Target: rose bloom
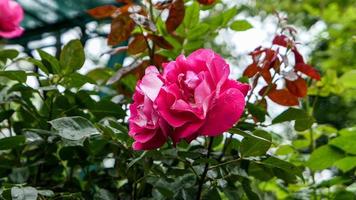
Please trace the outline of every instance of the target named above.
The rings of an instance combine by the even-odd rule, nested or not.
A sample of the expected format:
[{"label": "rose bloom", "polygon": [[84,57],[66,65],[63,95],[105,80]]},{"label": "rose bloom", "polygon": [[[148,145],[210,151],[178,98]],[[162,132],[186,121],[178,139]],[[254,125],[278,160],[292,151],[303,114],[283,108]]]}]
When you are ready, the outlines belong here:
[{"label": "rose bloom", "polygon": [[134,102],[130,105],[130,109],[129,128],[130,126],[129,134],[135,141],[133,144],[133,149],[138,150],[146,150],[158,148],[162,146],[166,142],[168,134],[170,130],[169,125],[161,118],[156,110],[156,106],[154,102],[163,84],[158,71],[155,67],[151,66],[146,69],[145,74],[142,80],[137,83],[136,90],[133,97]]},{"label": "rose bloom", "polygon": [[11,0],[0,0],[0,37],[7,38],[12,38],[20,36],[23,32],[23,28],[20,27],[20,22],[22,21],[23,17],[24,16],[22,7],[16,2]]},{"label": "rose bloom", "polygon": [[211,50],[207,49],[201,49],[194,52],[186,58],[182,55],[175,60],[164,65],[163,78],[165,82],[156,99],[157,109],[160,115],[175,129],[169,134],[175,144],[183,139],[189,142],[199,136],[216,136],[221,134],[229,129],[238,121],[242,114],[245,106],[245,97],[250,88],[248,84],[243,84],[237,81],[229,79],[230,70],[229,66],[222,57]]}]

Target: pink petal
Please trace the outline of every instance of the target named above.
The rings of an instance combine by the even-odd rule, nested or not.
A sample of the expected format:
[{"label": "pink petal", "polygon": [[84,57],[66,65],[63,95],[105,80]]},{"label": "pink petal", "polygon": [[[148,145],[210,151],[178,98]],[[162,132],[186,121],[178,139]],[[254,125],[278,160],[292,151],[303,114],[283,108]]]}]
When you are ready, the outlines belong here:
[{"label": "pink petal", "polygon": [[155,67],[151,66],[147,68],[145,72],[145,76],[143,77],[141,82],[139,86],[145,95],[149,97],[151,101],[155,101],[161,88],[163,85],[163,84],[162,80],[158,77],[159,73],[157,69]]},{"label": "pink petal", "polygon": [[190,142],[200,135],[198,131],[204,123],[203,119],[202,121],[197,121],[185,124],[184,126],[176,128],[174,132],[172,133],[171,137],[174,144],[178,143],[179,141],[183,139],[187,141],[188,142]]},{"label": "pink petal", "polygon": [[157,130],[156,134],[155,132],[154,135],[154,136],[150,141],[143,143],[136,141],[134,142],[132,147],[133,147],[134,150],[150,150],[155,149],[160,147],[166,142],[167,138],[168,137],[165,137],[161,131],[162,130]]},{"label": "pink petal", "polygon": [[199,131],[202,135],[211,136],[216,136],[223,133],[229,129],[238,121],[242,114],[245,106],[245,102],[243,93],[239,90],[235,88],[231,88],[222,93],[216,101],[213,107],[209,110],[204,126]]},{"label": "pink petal", "polygon": [[227,80],[222,87],[222,92],[230,88],[235,88],[239,90],[243,93],[244,96],[246,96],[250,89],[250,86],[247,84],[241,83],[237,81],[233,80]]}]

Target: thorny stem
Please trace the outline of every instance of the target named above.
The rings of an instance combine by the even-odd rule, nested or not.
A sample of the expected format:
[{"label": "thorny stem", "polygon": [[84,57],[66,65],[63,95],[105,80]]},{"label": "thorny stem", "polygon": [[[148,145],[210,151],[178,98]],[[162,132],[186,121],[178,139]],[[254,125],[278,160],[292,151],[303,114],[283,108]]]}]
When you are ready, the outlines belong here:
[{"label": "thorny stem", "polygon": [[[204,170],[200,178],[198,188],[197,196],[196,200],[200,200],[201,198],[202,191],[205,180],[209,167],[209,163],[207,162],[205,165]],[[213,139],[215,138],[211,137],[210,136],[210,140],[208,146],[208,150],[206,158],[209,159],[210,157],[210,156],[212,149]]]}]

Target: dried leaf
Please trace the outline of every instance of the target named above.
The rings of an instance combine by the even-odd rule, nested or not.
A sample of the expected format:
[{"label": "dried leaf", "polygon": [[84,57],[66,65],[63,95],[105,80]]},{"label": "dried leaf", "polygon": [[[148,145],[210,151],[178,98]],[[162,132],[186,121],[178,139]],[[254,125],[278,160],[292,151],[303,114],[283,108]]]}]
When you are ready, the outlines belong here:
[{"label": "dried leaf", "polygon": [[272,81],[272,77],[268,67],[267,66],[263,68],[260,70],[260,73],[263,78],[266,82],[267,83],[271,83]]},{"label": "dried leaf", "polygon": [[144,35],[140,34],[136,35],[135,35],[133,40],[129,43],[128,48],[128,53],[134,55],[140,53],[141,53],[147,49],[147,43],[146,43]]},{"label": "dried leaf", "polygon": [[103,5],[105,6],[101,6],[88,10],[87,13],[93,17],[97,19],[102,19],[110,17],[119,9],[116,6],[112,5]]},{"label": "dried leaf", "polygon": [[149,38],[158,46],[162,48],[170,50],[174,48],[173,47],[167,40],[166,41],[164,37],[150,34],[149,33],[148,38]]},{"label": "dried leaf", "polygon": [[174,0],[169,9],[169,15],[167,19],[166,24],[167,31],[171,33],[172,32],[176,30],[177,28],[182,22],[184,18],[185,12],[184,0]]},{"label": "dried leaf", "polygon": [[301,72],[306,75],[316,80],[320,80],[320,78],[321,78],[319,73],[316,69],[309,65],[304,63],[297,63],[295,67],[295,70]]},{"label": "dried leaf", "polygon": [[306,96],[307,92],[307,85],[304,79],[300,77],[296,80],[292,81],[290,81],[286,79],[286,86],[289,91],[294,95],[298,97],[302,97]]},{"label": "dried leaf", "polygon": [[277,90],[271,90],[268,95],[269,98],[274,102],[281,105],[286,106],[295,106],[299,105],[299,103],[298,98],[291,93],[286,89],[279,89]]},{"label": "dried leaf", "polygon": [[111,31],[108,37],[108,44],[113,46],[118,44],[128,39],[135,26],[135,24],[133,20],[126,14],[122,14],[113,19],[111,26]]}]

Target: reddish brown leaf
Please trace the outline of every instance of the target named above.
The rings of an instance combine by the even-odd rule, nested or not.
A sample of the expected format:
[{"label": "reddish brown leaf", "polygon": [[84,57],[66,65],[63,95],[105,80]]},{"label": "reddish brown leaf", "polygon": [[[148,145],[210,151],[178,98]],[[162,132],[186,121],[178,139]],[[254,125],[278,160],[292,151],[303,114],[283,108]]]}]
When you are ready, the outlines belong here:
[{"label": "reddish brown leaf", "polygon": [[298,97],[302,97],[306,96],[307,92],[307,85],[304,79],[300,77],[298,79],[294,81],[290,81],[286,79],[286,86],[289,91],[294,95]]},{"label": "reddish brown leaf", "polygon": [[299,103],[298,98],[291,93],[286,89],[275,89],[277,90],[272,90],[268,93],[268,97],[274,102],[281,105],[286,106],[294,106],[299,105]]},{"label": "reddish brown leaf", "polygon": [[158,30],[157,29],[154,23],[147,17],[143,15],[135,13],[131,14],[130,15],[130,16],[134,21],[136,24],[141,26],[145,28],[154,32]]},{"label": "reddish brown leaf", "polygon": [[[276,89],[277,85],[275,84],[274,84],[270,86],[270,89],[268,85],[263,87],[264,88],[260,88],[262,89],[257,93],[261,96],[269,95],[268,94],[269,92]],[[267,92],[268,87],[269,89]]]},{"label": "reddish brown leaf", "polygon": [[128,53],[134,55],[140,53],[141,53],[147,49],[147,44],[145,40],[145,37],[141,34],[137,34],[139,35],[135,35],[133,40],[129,43],[128,48]]},{"label": "reddish brown leaf", "polygon": [[155,4],[154,7],[159,10],[163,10],[169,8],[169,7],[171,4],[173,0],[163,0],[165,1],[160,1]]},{"label": "reddish brown leaf", "polygon": [[303,63],[297,63],[295,67],[295,70],[301,72],[306,75],[316,80],[320,80],[321,77],[320,76],[319,72],[311,66],[307,64]]},{"label": "reddish brown leaf", "polygon": [[272,81],[272,77],[268,67],[265,67],[261,69],[260,72],[260,73],[263,78],[267,83],[271,83]]},{"label": "reddish brown leaf", "polygon": [[134,21],[130,18],[128,14],[122,14],[113,19],[111,26],[111,31],[108,37],[108,44],[113,46],[118,44],[128,39],[135,26],[135,25]]},{"label": "reddish brown leaf", "polygon": [[305,63],[304,60],[303,56],[302,56],[296,48],[293,48],[292,51],[294,53],[295,61],[296,65],[298,63],[303,63],[304,64]]},{"label": "reddish brown leaf", "polygon": [[101,6],[88,10],[87,13],[93,17],[97,19],[102,19],[111,17],[117,10],[118,8],[116,6],[110,5],[103,5],[105,6]]},{"label": "reddish brown leaf", "polygon": [[149,38],[158,46],[162,48],[170,50],[174,48],[173,47],[167,40],[166,41],[164,37],[150,34],[149,33],[148,38]]},{"label": "reddish brown leaf", "polygon": [[172,32],[176,30],[177,28],[182,22],[184,18],[185,12],[184,0],[174,0],[169,9],[169,13],[168,17],[166,21],[166,25],[167,31],[171,33]]},{"label": "reddish brown leaf", "polygon": [[244,69],[243,76],[246,76],[250,78],[254,76],[258,71],[258,67],[256,63],[254,63],[250,64],[245,70]]},{"label": "reddish brown leaf", "polygon": [[205,5],[210,5],[216,2],[214,1],[216,0],[198,0],[199,3]]},{"label": "reddish brown leaf", "polygon": [[162,63],[168,62],[168,59],[166,57],[159,54],[155,54],[154,57],[154,65],[159,68],[162,68]]}]

